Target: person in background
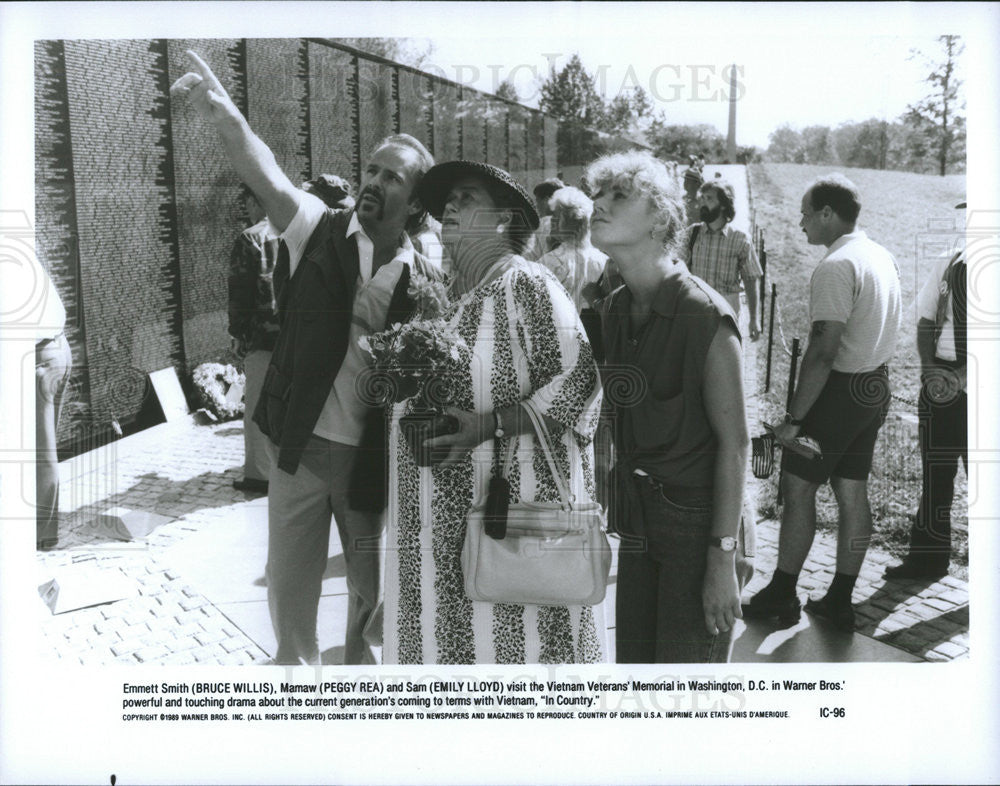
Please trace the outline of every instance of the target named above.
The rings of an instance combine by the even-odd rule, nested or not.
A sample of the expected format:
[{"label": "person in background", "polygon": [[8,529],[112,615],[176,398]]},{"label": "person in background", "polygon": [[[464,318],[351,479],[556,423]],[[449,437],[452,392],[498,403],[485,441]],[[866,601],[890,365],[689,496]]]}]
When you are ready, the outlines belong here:
[{"label": "person in background", "polygon": [[685,195],[685,206],[688,225],[698,221],[698,192],[704,181],[703,176],[698,164],[698,158],[694,155],[688,155],[688,166],[684,171],[682,178]]},{"label": "person in background", "polygon": [[553,248],[553,238],[551,238],[551,209],[549,202],[552,195],[558,190],[565,187],[565,183],[558,177],[544,180],[533,188],[534,205],[540,220],[539,227],[533,237],[533,242],[525,252],[525,258],[529,260],[538,260]]},{"label": "person in background", "polygon": [[412,227],[408,225],[407,231],[416,252],[424,257],[433,265],[449,273],[450,264],[441,241],[441,224],[427,213],[420,219],[412,222]]},{"label": "person in background", "polygon": [[[244,437],[245,452],[244,475],[233,482],[234,489],[267,494],[270,463],[266,446],[267,439],[253,420],[253,413],[256,408],[279,329],[273,285],[273,275],[278,255],[279,237],[267,219],[259,202],[250,190],[243,186],[242,191],[246,212],[251,224],[237,239],[230,254],[228,277],[228,302],[229,332],[234,353],[243,361],[245,378]],[[301,185],[304,191],[316,195],[333,209],[349,209],[354,203],[347,180],[333,175],[323,174]]]},{"label": "person in background", "polygon": [[72,370],[72,353],[65,334],[66,310],[50,276],[34,256],[30,254],[33,266],[38,266],[34,273],[34,285],[39,280],[43,281],[44,298],[38,320],[35,348],[36,393],[36,549],[46,551],[56,548],[59,540],[59,472],[57,442],[57,431],[64,395]]},{"label": "person in background", "polygon": [[811,332],[786,420],[775,428],[776,440],[785,446],[806,435],[819,444],[821,455],[808,458],[787,448],[783,451],[782,474],[783,511],[779,539],[778,564],[771,581],[744,606],[745,617],[776,618],[787,624],[799,620],[801,605],[795,590],[799,575],[812,546],[816,525],[816,492],[828,479],[838,504],[839,520],[836,572],[825,597],[807,601],[806,611],[847,632],[855,629],[852,593],[866,554],[872,530],[872,519],[867,487],[875,442],[888,410],[890,391],[887,362],[894,355],[902,318],[902,301],[898,268],[893,255],[856,227],[861,205],[858,189],[844,175],[834,174],[815,180],[802,198],[800,225],[810,244],[827,246],[827,252],[814,269],[810,282],[809,309]]},{"label": "person in background", "polygon": [[[964,248],[936,265],[917,296],[917,347],[921,365],[921,387],[918,403],[919,443],[922,466],[922,491],[919,506],[912,526],[909,550],[902,563],[885,569],[885,578],[899,580],[936,579],[947,575],[951,550],[951,513],[955,480],[960,460],[968,476],[967,347],[967,268],[965,252]],[[963,210],[966,206],[964,202],[955,207]]]},{"label": "person in background", "polygon": [[753,245],[745,232],[732,226],[731,222],[735,216],[735,191],[730,183],[719,178],[702,184],[698,192],[700,222],[688,227],[684,245],[687,265],[691,273],[703,279],[726,299],[739,319],[741,281],[746,293],[749,315],[749,333],[751,340],[756,340],[760,333],[757,314],[758,306],[758,282],[763,273]]},{"label": "person in background", "polygon": [[593,203],[582,190],[574,187],[565,187],[556,191],[549,200],[551,211],[551,238],[558,240],[558,245],[538,260],[552,271],[570,295],[579,313],[589,305],[583,295],[583,290],[586,284],[599,281],[608,257],[591,244],[590,220],[593,210]]}]

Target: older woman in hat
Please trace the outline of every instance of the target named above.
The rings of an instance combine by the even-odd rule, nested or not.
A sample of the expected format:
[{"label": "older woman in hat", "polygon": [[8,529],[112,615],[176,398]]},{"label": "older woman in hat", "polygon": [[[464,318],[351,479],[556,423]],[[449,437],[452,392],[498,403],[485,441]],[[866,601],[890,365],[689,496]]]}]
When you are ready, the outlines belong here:
[{"label": "older woman in hat", "polygon": [[[504,451],[512,444],[528,449],[533,431],[529,418],[521,416],[521,403],[530,400],[550,429],[563,482],[577,499],[592,498],[594,490],[592,439],[602,398],[597,370],[574,304],[551,272],[521,256],[540,219],[526,192],[506,171],[481,163],[457,161],[434,166],[424,177],[417,193],[427,210],[442,222],[442,239],[453,263],[452,305],[447,320],[467,346],[450,375],[455,406],[446,411],[457,419],[457,432],[427,439],[424,445],[446,453],[446,461],[429,468],[417,467],[396,426],[390,436],[390,493],[388,514],[383,662],[388,663],[580,663],[606,660],[605,625],[601,606],[540,606],[475,602],[466,597],[460,560],[469,509],[485,496],[492,472],[494,439],[499,439]],[[542,451],[535,447],[532,460],[517,460],[510,473],[511,498],[556,501],[559,493]]]}]

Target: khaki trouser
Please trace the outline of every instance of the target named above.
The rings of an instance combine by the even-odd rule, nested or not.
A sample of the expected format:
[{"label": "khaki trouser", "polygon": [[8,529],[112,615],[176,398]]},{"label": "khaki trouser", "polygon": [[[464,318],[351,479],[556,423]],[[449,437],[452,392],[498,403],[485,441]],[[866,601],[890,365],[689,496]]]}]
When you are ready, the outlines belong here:
[{"label": "khaki trouser", "polygon": [[263,350],[255,350],[248,353],[244,359],[244,370],[246,379],[244,425],[245,459],[244,478],[254,480],[267,481],[269,477],[271,461],[267,448],[269,441],[252,418],[260,396],[266,372],[272,355],[271,351]]},{"label": "khaki trouser", "polygon": [[348,607],[344,659],[345,664],[375,664],[374,648],[382,641],[376,613],[380,592],[380,536],[383,523],[382,514],[350,510],[347,503],[348,485],[357,448],[312,436],[308,442],[296,473],[290,474],[277,467],[277,447],[268,442],[272,463],[268,496],[269,530],[267,576],[269,609],[278,644],[275,660],[280,664],[320,664],[317,634],[317,616],[323,575],[338,568],[335,562],[327,564],[331,517],[336,521],[343,549],[348,593]]}]

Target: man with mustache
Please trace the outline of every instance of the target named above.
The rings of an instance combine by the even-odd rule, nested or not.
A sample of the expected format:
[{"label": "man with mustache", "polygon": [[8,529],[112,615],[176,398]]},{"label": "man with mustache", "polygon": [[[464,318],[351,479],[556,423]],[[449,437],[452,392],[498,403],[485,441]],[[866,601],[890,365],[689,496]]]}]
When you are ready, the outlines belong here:
[{"label": "man with mustache", "polygon": [[425,211],[415,197],[415,187],[434,159],[419,141],[405,134],[388,137],[375,148],[364,170],[355,210],[331,211],[319,198],[297,189],[279,167],[271,150],[256,136],[208,66],[190,51],[196,69],[177,80],[171,91],[185,97],[214,128],[235,171],[257,197],[283,242],[273,276],[280,328],[254,420],[268,438],[273,461],[269,481],[268,601],[277,642],[276,664],[321,663],[315,626],[333,516],[339,531],[346,564],[348,603],[344,664],[376,663],[373,648],[381,639],[376,610],[379,592],[379,539],[385,498],[384,418],[360,397],[356,384],[367,364],[357,339],[410,317],[414,306],[407,293],[412,273],[440,280],[441,273],[415,252],[405,229],[419,225]]},{"label": "man with mustache", "polygon": [[688,269],[695,275],[703,279],[726,299],[739,320],[741,280],[746,293],[749,313],[749,333],[752,340],[756,340],[760,333],[757,317],[758,300],[757,281],[763,274],[755,250],[746,233],[730,225],[735,215],[735,193],[732,185],[721,178],[703,184],[698,191],[699,215],[701,222],[689,227],[686,244]]}]

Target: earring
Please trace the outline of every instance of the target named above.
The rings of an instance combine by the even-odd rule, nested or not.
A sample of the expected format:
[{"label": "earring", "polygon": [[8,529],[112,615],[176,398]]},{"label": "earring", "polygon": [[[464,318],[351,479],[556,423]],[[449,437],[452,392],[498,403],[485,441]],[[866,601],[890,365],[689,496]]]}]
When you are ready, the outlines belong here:
[{"label": "earring", "polygon": [[497,234],[503,234],[504,230],[504,226],[502,225],[498,225],[496,229]]}]

